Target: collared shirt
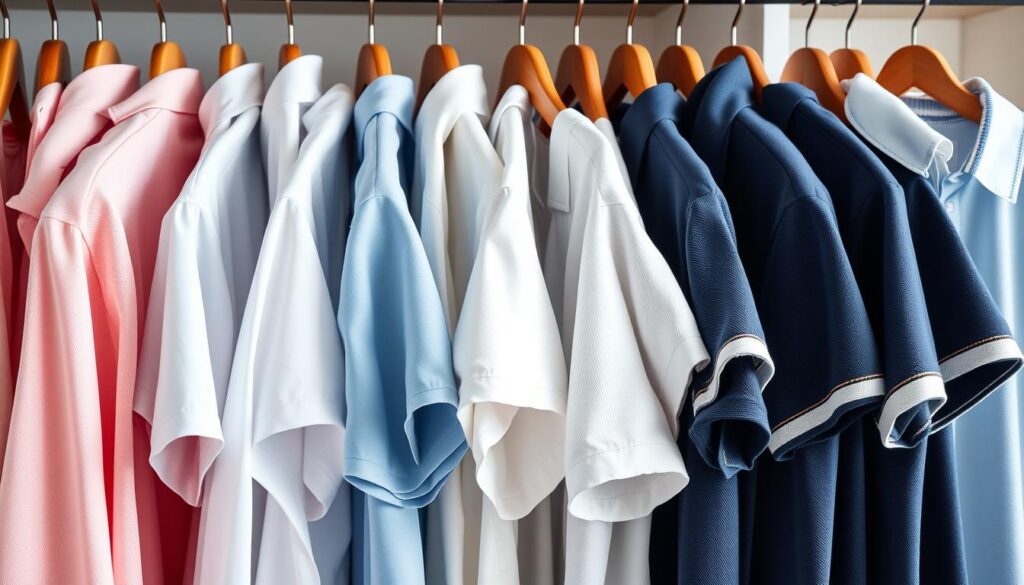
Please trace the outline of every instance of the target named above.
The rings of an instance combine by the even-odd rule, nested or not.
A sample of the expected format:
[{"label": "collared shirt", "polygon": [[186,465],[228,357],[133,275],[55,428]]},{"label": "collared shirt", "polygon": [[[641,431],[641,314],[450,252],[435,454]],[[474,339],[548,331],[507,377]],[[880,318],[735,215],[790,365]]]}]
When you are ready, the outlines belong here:
[{"label": "collared shirt", "polygon": [[425,580],[419,509],[433,500],[467,449],[456,415],[458,398],[446,318],[421,241],[409,211],[406,193],[411,179],[413,157],[412,112],[414,95],[412,79],[391,75],[380,77],[367,86],[355,106],[356,137],[360,163],[355,182],[354,207],[341,282],[338,322],[346,348],[346,478],[364,498],[362,513],[354,522],[354,539],[363,552],[353,558],[355,583],[422,584]]},{"label": "collared shirt", "polygon": [[[1012,206],[1018,196],[1024,164],[1024,114],[979,79],[964,82],[982,100],[982,126],[963,119],[930,99],[908,98],[903,103],[865,76],[858,76],[848,85],[847,115],[856,131],[883,154],[906,192],[926,292],[940,364],[950,402],[936,415],[936,427],[956,419],[956,478],[962,493],[964,539],[971,582],[1004,582],[1024,579],[1024,489],[1021,429],[1024,413],[1019,403],[1020,379],[1016,377],[982,403],[978,404],[1021,366],[1021,352],[1009,333],[1022,327],[1020,305],[1020,280],[1015,277],[1024,231],[1017,224],[1024,220],[1020,207]],[[947,560],[956,554],[942,550],[928,558]],[[957,240],[954,228],[958,231],[966,248]],[[956,483],[950,474],[945,485]]]},{"label": "collared shirt", "polygon": [[757,512],[750,573],[770,576],[773,583],[827,582],[832,535],[831,524],[838,450],[838,433],[852,421],[877,407],[885,391],[866,308],[843,246],[830,196],[786,135],[752,109],[752,80],[742,60],[736,60],[708,73],[685,103],[681,129],[726,196],[736,230],[738,250],[752,289],[776,371],[763,394],[773,432],[769,446],[776,459],[793,459],[782,464],[763,459],[743,481],[757,484]]},{"label": "collared shirt", "polygon": [[259,124],[263,87],[263,67],[259,64],[246,64],[228,72],[211,86],[198,110],[205,137],[204,152],[175,203],[164,217],[140,358],[134,409],[151,424],[149,461],[161,480],[193,507],[200,504],[203,480],[224,442],[220,424],[236,339],[268,215],[267,189],[260,144]]},{"label": "collared shirt", "polygon": [[726,201],[707,168],[679,132],[678,126],[684,102],[669,84],[661,84],[644,92],[628,107],[619,124],[621,145],[644,224],[657,248],[667,260],[691,306],[712,360],[710,366],[697,374],[683,416],[681,447],[691,478],[676,507],[667,510],[669,518],[656,520],[656,532],[652,537],[652,554],[662,549],[667,557],[652,559],[652,571],[672,574],[665,581],[675,583],[678,565],[680,582],[723,583],[738,582],[739,554],[739,499],[735,474],[751,468],[756,457],[767,447],[770,433],[766,410],[761,393],[774,371],[749,284],[740,261],[732,221]]},{"label": "collared shirt", "polygon": [[275,202],[286,182],[296,161],[300,146],[308,130],[303,124],[304,113],[321,97],[323,58],[317,55],[303,55],[285,65],[276,75],[266,93],[263,104],[260,129],[263,143],[265,163],[271,206]]},{"label": "collared shirt", "polygon": [[33,238],[32,266],[29,275],[27,325],[3,483],[0,490],[0,581],[111,584],[181,580],[189,527],[180,521],[191,516],[181,500],[167,492],[164,500],[147,465],[135,463],[134,445],[147,441],[132,412],[139,336],[158,244],[159,224],[193,168],[204,140],[196,114],[203,91],[200,76],[194,69],[177,69],[156,77],[108,112],[114,126],[99,143],[85,150],[45,207]]},{"label": "collared shirt", "polygon": [[[196,583],[236,584],[334,581],[348,570],[340,565],[350,541],[349,495],[344,482],[344,354],[336,320],[338,297],[350,205],[349,140],[348,134],[353,96],[347,88],[339,84],[326,92],[301,117],[306,135],[292,169],[272,207],[241,324],[222,419],[224,446],[207,481],[199,538]],[[258,482],[268,493],[262,520],[262,537],[255,553],[250,545],[253,534],[253,481]],[[321,549],[317,540],[330,538],[329,545]],[[320,519],[313,534],[309,522]]]}]

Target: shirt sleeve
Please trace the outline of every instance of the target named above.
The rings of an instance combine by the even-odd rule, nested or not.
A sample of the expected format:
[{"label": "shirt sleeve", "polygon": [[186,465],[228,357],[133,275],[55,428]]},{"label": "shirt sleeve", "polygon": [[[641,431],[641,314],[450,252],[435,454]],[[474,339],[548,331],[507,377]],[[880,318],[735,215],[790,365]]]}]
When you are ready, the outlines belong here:
[{"label": "shirt sleeve", "polygon": [[825,200],[805,196],[790,204],[776,224],[774,237],[769,251],[761,293],[760,315],[776,366],[775,377],[764,395],[772,430],[769,448],[777,459],[789,458],[797,448],[835,435],[856,418],[877,407],[884,392],[884,382],[866,309],[840,238],[833,210]]},{"label": "shirt sleeve", "polygon": [[572,339],[567,413],[566,482],[569,512],[582,520],[623,521],[642,517],[680,491],[689,480],[675,439],[682,402],[695,369],[706,366],[709,359],[684,296],[666,263],[644,233],[638,212],[623,205],[596,204],[583,238]]},{"label": "shirt sleeve", "polygon": [[[915,176],[910,180],[903,181],[918,262],[940,370],[945,384],[947,401],[932,417],[932,433],[940,430],[979,402],[1021,368],[1024,357],[1007,323],[972,260],[956,229],[930,184],[925,179]],[[897,171],[905,178],[910,172]]]},{"label": "shirt sleeve", "polygon": [[511,520],[523,517],[554,489],[564,476],[565,405],[568,379],[560,336],[534,242],[528,192],[513,193],[506,189],[490,210],[463,302],[453,344],[455,367],[460,380],[459,418],[472,448],[478,484],[494,505],[500,517]]},{"label": "shirt sleeve", "polygon": [[223,281],[204,273],[204,268],[219,262],[218,246],[202,246],[206,228],[202,211],[194,204],[178,204],[164,217],[140,358],[139,376],[135,396],[135,409],[151,426],[149,462],[162,481],[193,507],[199,504],[203,479],[223,445],[220,416],[228,381],[229,367],[216,372],[212,354],[215,348],[233,347],[232,331],[222,331],[208,327],[208,318],[232,311],[230,306],[207,305],[210,300],[227,297]]},{"label": "shirt sleeve", "polygon": [[419,508],[431,502],[468,448],[456,416],[458,397],[452,367],[450,342],[443,309],[427,260],[408,211],[399,208],[391,197],[375,196],[362,203],[355,212],[342,279],[338,323],[348,350],[346,365],[347,439],[345,447],[346,479],[362,491],[393,506]]},{"label": "shirt sleeve", "polygon": [[104,418],[112,427],[115,414],[114,397],[100,398],[100,378],[114,373],[98,371],[96,336],[102,336],[106,324],[93,328],[103,310],[102,297],[85,240],[77,229],[60,221],[43,219],[35,236],[28,290],[27,325],[0,496],[0,583],[114,583],[108,503],[112,495],[105,458],[113,458],[113,436],[104,432]]}]

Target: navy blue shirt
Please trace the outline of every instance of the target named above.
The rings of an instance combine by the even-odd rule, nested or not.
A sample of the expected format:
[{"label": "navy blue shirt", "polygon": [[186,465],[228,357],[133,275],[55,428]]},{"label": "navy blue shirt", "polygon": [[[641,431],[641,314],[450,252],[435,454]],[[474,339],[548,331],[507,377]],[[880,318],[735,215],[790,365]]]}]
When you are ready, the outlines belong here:
[{"label": "navy blue shirt", "polygon": [[733,225],[727,202],[707,168],[681,135],[678,126],[685,102],[669,84],[662,84],[646,90],[624,113],[617,127],[621,148],[646,230],[671,267],[691,307],[711,359],[710,365],[694,377],[682,416],[680,445],[691,479],[676,504],[656,510],[652,539],[652,582],[661,583],[737,583],[739,578],[739,509],[737,472],[751,469],[754,460],[768,445],[770,430],[762,390],[774,372],[750,286],[739,257]]},{"label": "navy blue shirt", "polygon": [[777,460],[762,458],[755,470],[741,479],[740,495],[751,495],[740,523],[740,557],[749,558],[749,564],[741,566],[741,577],[757,583],[827,583],[832,546],[832,524],[840,431],[867,412],[876,411],[886,390],[866,307],[844,248],[830,196],[804,159],[783,133],[752,108],[752,82],[744,61],[736,60],[712,71],[698,84],[684,107],[679,127],[698,155],[704,160],[728,201],[736,231],[737,247],[751,287],[777,373],[763,393],[773,434],[769,446]]}]

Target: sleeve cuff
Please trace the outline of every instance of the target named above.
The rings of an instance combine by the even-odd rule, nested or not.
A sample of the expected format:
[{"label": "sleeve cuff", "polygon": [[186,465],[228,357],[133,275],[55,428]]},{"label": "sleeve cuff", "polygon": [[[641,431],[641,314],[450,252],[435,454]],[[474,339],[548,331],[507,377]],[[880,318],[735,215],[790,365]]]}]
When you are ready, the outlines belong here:
[{"label": "sleeve cuff", "polygon": [[933,419],[931,432],[937,432],[970,409],[987,396],[1021,368],[1024,358],[1016,341],[1011,336],[1005,335],[985,339],[953,353],[940,361],[940,371],[945,382],[947,401],[938,411]]}]

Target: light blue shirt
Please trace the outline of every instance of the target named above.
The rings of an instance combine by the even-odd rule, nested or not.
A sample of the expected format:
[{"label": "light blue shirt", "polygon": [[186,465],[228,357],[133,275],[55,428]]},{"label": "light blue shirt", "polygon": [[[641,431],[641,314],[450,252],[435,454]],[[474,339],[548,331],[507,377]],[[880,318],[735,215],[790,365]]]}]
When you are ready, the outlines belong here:
[{"label": "light blue shirt", "polygon": [[[897,100],[868,79],[858,75],[850,89],[846,108],[851,122],[868,141],[932,183],[989,290],[1015,334],[1024,331],[1024,206],[1017,203],[1024,166],[1024,114],[981,79],[966,80],[965,85],[980,98],[984,110],[980,126],[928,98],[914,97]],[[1021,377],[1017,374],[955,422],[955,445],[968,575],[971,583],[1024,583],[1024,407]],[[1017,345],[1004,342],[979,344],[961,355],[975,354],[974,360],[1006,361],[1020,355]],[[958,315],[948,315],[954,324]]]},{"label": "light blue shirt", "polygon": [[353,214],[342,277],[338,321],[346,349],[346,478],[355,488],[353,582],[413,585],[425,582],[419,509],[432,501],[468,449],[456,413],[458,401],[446,318],[421,241],[409,211],[407,196],[414,144],[412,133],[413,84],[410,78],[392,75],[379,78],[367,87],[355,105],[356,138],[360,165],[355,181]]}]

